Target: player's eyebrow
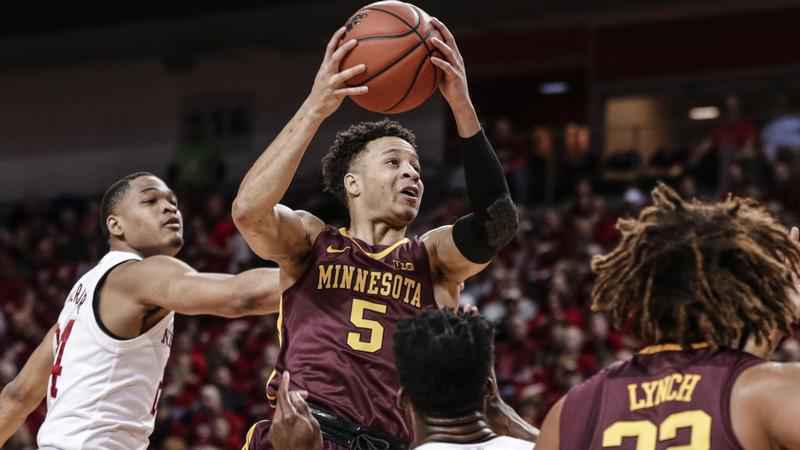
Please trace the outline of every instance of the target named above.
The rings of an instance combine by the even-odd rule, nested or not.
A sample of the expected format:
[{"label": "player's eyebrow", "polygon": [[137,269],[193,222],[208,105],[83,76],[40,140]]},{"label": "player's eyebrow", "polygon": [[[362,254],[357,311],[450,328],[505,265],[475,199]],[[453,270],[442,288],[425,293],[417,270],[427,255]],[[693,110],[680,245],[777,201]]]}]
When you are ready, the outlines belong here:
[{"label": "player's eyebrow", "polygon": [[381,156],[385,156],[390,154],[395,153],[403,152],[411,154],[413,159],[416,161],[420,161],[418,155],[415,151],[403,148],[391,148],[384,150],[381,154]]},{"label": "player's eyebrow", "polygon": [[160,188],[153,186],[152,187],[148,187],[141,190],[140,193],[145,193],[153,190],[161,192],[165,192],[169,195],[174,197],[175,195],[173,191],[169,189],[165,190],[161,190]]}]

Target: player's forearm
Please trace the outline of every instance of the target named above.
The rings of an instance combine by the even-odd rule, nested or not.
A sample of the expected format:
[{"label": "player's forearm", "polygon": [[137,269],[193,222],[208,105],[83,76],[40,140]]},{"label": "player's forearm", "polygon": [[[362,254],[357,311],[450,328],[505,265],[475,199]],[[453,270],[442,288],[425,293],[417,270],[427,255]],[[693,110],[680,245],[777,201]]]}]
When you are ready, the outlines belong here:
[{"label": "player's forearm", "polygon": [[252,215],[263,215],[281,200],[288,188],[295,174],[305,152],[323,120],[319,115],[314,112],[314,108],[306,101],[248,171],[241,184],[233,205],[233,218],[244,219]]},{"label": "player's forearm", "polygon": [[31,401],[26,402],[24,398],[14,392],[12,380],[0,393],[0,449],[23,424],[28,415],[38,406]]},{"label": "player's forearm", "polygon": [[237,289],[238,295],[235,301],[236,309],[237,316],[254,315],[261,315],[272,314],[278,312],[280,302],[281,294],[278,269],[272,269],[261,268],[257,269],[253,269],[243,272],[236,276]]},{"label": "player's forearm", "polygon": [[456,124],[458,133],[461,138],[469,138],[475,135],[480,131],[481,127],[478,117],[473,105],[469,99],[464,104],[451,107]]},{"label": "player's forearm", "polygon": [[466,187],[471,207],[472,213],[460,218],[453,226],[453,238],[457,247],[466,258],[475,263],[488,263],[495,254],[512,240],[516,233],[519,222],[517,210],[511,198],[502,166],[490,143],[483,132],[479,130],[472,136],[462,140]]}]

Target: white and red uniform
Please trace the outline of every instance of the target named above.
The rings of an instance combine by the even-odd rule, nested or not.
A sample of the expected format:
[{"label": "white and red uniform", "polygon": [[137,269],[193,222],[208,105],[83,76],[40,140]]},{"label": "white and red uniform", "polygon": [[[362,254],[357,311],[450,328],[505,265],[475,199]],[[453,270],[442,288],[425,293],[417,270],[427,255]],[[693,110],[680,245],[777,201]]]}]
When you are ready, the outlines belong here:
[{"label": "white and red uniform", "polygon": [[37,437],[39,447],[66,450],[146,450],[154,427],[157,402],[161,392],[161,384],[172,341],[174,316],[172,312],[145,333],[130,339],[119,339],[111,336],[99,320],[97,313],[99,292],[109,272],[120,264],[132,260],[142,260],[137,254],[112,250],[91,270],[82,277],[71,290],[58,319],[56,338],[53,343],[54,364],[47,391],[47,413]]}]

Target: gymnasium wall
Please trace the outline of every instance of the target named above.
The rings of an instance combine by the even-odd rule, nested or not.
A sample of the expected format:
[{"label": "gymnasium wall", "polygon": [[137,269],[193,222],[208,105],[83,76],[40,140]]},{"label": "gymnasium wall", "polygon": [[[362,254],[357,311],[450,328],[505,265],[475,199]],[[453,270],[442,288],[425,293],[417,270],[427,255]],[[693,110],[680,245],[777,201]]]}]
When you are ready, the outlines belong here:
[{"label": "gymnasium wall", "polygon": [[[113,180],[131,171],[146,170],[163,175],[174,156],[179,134],[180,118],[189,104],[208,98],[242,98],[252,106],[253,126],[252,137],[223,152],[228,168],[228,183],[237,183],[249,165],[291,117],[308,93],[321,58],[321,53],[283,53],[266,49],[244,49],[206,55],[191,66],[169,69],[158,61],[92,63],[43,69],[5,70],[0,76],[0,201],[53,194],[89,194],[101,191]],[[445,106],[438,96],[420,109],[396,117],[418,133],[424,163],[439,161],[444,143]],[[383,116],[361,110],[346,99],[341,109],[324,124],[300,168],[300,178],[318,173],[320,156],[332,141],[335,131],[357,120],[376,120]]]}]

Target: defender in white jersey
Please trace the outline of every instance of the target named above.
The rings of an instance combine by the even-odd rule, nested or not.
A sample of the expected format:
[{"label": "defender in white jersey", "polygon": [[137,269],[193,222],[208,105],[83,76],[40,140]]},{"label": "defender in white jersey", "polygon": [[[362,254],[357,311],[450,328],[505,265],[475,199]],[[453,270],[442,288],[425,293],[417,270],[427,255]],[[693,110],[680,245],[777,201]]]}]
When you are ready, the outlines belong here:
[{"label": "defender in white jersey", "polygon": [[116,450],[146,450],[152,432],[165,368],[173,339],[174,313],[193,314],[210,314],[228,317],[276,312],[279,301],[277,269],[254,269],[237,275],[201,274],[173,257],[183,245],[181,216],[174,194],[163,181],[149,173],[139,172],[115,182],[104,195],[101,206],[103,227],[111,249],[92,270],[82,276],[71,290],[57,321],[17,375],[0,393],[0,447],[5,443],[43,399],[47,399],[47,415],[38,433],[38,445],[42,448],[65,450],[93,449]]},{"label": "defender in white jersey", "polygon": [[[394,351],[401,388],[397,397],[412,427],[414,438],[411,448],[422,450],[533,450],[539,431],[527,423],[499,397],[493,371],[494,338],[492,326],[477,314],[441,309],[425,311],[413,318],[400,321],[394,337]],[[323,449],[319,423],[311,413],[301,391],[288,391],[290,378],[289,373],[283,373],[278,394],[277,408],[270,428],[271,442],[276,450],[310,449],[319,450]],[[363,443],[355,442],[353,448],[383,448],[376,442]]]}]

